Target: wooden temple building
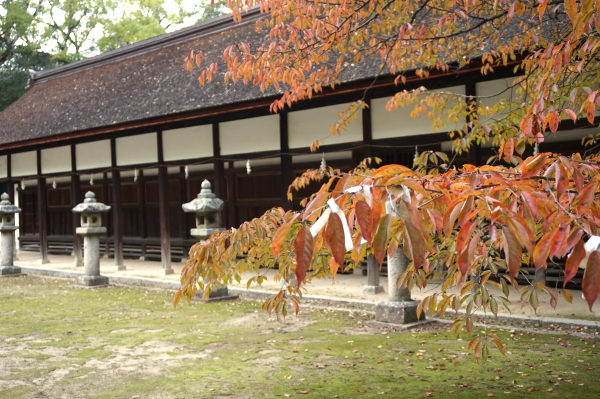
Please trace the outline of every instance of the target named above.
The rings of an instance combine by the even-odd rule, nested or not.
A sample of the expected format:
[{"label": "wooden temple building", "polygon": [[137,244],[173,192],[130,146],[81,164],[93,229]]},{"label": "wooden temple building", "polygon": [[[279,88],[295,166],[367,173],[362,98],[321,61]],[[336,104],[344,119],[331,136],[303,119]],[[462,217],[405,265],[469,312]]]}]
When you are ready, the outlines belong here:
[{"label": "wooden temple building", "polygon": [[[350,169],[367,156],[378,156],[386,163],[412,164],[415,148],[451,152],[451,142],[446,132],[435,131],[429,118],[409,118],[410,108],[387,112],[384,103],[399,89],[392,76],[380,76],[374,81],[377,65],[358,68],[348,66],[341,85],[276,115],[269,112],[269,106],[279,93],[274,90],[265,92],[239,83],[225,85],[221,76],[206,86],[198,85],[197,74],[183,70],[183,61],[189,50],[202,50],[208,59],[219,57],[227,45],[243,41],[251,42],[263,39],[266,32],[256,32],[255,21],[261,14],[250,11],[238,25],[225,16],[54,69],[33,74],[26,94],[0,114],[0,183],[23,212],[19,216],[18,243],[20,250],[39,251],[42,263],[47,261],[48,253],[74,254],[77,262],[81,255],[81,242],[73,235],[78,221],[71,210],[90,189],[98,200],[113,207],[103,224],[109,228],[103,241],[105,253],[113,257],[118,268],[127,257],[161,260],[163,273],[171,273],[171,259],[179,260],[195,241],[188,233],[194,224],[193,215],[183,213],[181,205],[197,196],[202,181],[208,178],[216,195],[226,201],[222,217],[225,227],[236,226],[275,206],[298,207],[286,200],[286,189],[293,178],[309,168],[318,168],[323,154],[329,166]],[[475,62],[472,67],[429,77],[401,87],[409,89],[421,86],[468,95],[495,95],[512,83],[513,66],[482,76]],[[560,126],[563,130],[542,144],[541,151],[581,151],[581,137],[596,131],[588,126],[568,122]],[[341,136],[330,136],[329,127],[348,103],[363,97],[367,86],[366,99],[369,105]],[[459,159],[458,163],[484,164],[493,150],[483,145]],[[324,139],[318,154],[311,153],[309,147],[316,139]],[[252,172],[247,174],[246,161],[250,159]]]}]

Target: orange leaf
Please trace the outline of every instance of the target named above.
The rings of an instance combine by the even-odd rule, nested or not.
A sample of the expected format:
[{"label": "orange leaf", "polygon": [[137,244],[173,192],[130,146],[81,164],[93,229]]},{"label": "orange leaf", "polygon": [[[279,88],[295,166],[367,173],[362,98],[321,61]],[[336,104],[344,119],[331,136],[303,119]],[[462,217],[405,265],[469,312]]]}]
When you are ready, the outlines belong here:
[{"label": "orange leaf", "polygon": [[373,200],[373,205],[371,209],[371,215],[372,223],[373,227],[378,226],[383,213],[384,213],[383,203],[381,201],[374,197]]},{"label": "orange leaf", "polygon": [[508,139],[504,147],[504,157],[510,159],[514,154],[514,140],[512,139]]},{"label": "orange leaf", "polygon": [[563,287],[566,287],[568,281],[572,279],[576,275],[580,265],[586,254],[583,240],[579,240],[573,249],[566,262],[564,280]]},{"label": "orange leaf", "polygon": [[560,199],[565,192],[567,191],[568,187],[568,180],[567,173],[563,165],[559,163],[557,163],[555,171],[556,171],[555,178],[557,197]]},{"label": "orange leaf", "polygon": [[522,250],[521,245],[516,237],[508,227],[504,226],[502,228],[503,234],[504,250],[508,268],[509,276],[514,280],[521,266]]},{"label": "orange leaf", "polygon": [[288,221],[284,223],[279,227],[274,236],[272,240],[272,252],[275,257],[279,256],[287,239],[293,225],[295,221],[299,214],[296,214]]},{"label": "orange leaf", "polygon": [[325,240],[332,253],[337,264],[342,268],[344,264],[345,248],[344,238],[345,239],[342,221],[336,213],[332,213],[329,218],[325,231]]},{"label": "orange leaf", "polygon": [[569,18],[573,24],[575,22],[577,15],[577,4],[576,0],[565,0],[564,3],[565,9]]},{"label": "orange leaf", "polygon": [[298,234],[294,242],[294,246],[296,253],[296,266],[295,273],[297,281],[297,288],[299,288],[306,276],[306,272],[311,262],[314,248],[314,241],[309,229],[307,226],[303,225]]},{"label": "orange leaf", "polygon": [[387,165],[377,169],[372,176],[374,178],[378,178],[386,176],[409,172],[410,174],[415,173],[409,168],[401,165]]},{"label": "orange leaf", "polygon": [[547,159],[547,154],[539,154],[539,155],[526,159],[523,163],[521,169],[521,179],[526,179],[535,176],[542,168],[544,166]]},{"label": "orange leaf", "polygon": [[586,185],[583,188],[580,192],[578,196],[579,200],[578,207],[581,213],[581,209],[589,209],[594,198],[595,193],[598,183],[596,182],[591,182]]},{"label": "orange leaf", "polygon": [[356,219],[360,228],[361,234],[364,239],[370,244],[372,243],[374,231],[375,226],[372,219],[372,211],[370,206],[364,201],[357,201],[355,205],[355,209]]},{"label": "orange leaf", "polygon": [[[595,104],[592,102],[590,102],[586,107],[586,112],[587,120],[588,120],[590,124],[594,124],[595,110]],[[574,1],[576,0],[572,0]]]},{"label": "orange leaf", "polygon": [[600,290],[600,252],[594,250],[590,255],[587,263],[582,283],[582,291],[591,311],[594,303],[598,297]]},{"label": "orange leaf", "polygon": [[554,235],[554,231],[550,231],[544,235],[536,245],[533,254],[533,260],[536,270],[537,270],[543,267],[545,268],[547,264],[547,260],[550,252],[550,248],[552,243],[552,239]]},{"label": "orange leaf", "polygon": [[518,214],[514,214],[507,218],[507,219],[511,229],[515,234],[523,246],[527,248],[528,251],[533,252],[535,245],[535,238],[533,233],[527,225],[525,220]]},{"label": "orange leaf", "polygon": [[564,111],[569,117],[570,118],[575,122],[577,120],[577,116],[576,116],[575,112],[569,109],[564,109]]},{"label": "orange leaf", "polygon": [[386,253],[388,238],[388,231],[389,223],[391,218],[390,215],[385,215],[381,220],[378,226],[377,231],[373,240],[372,246],[374,253],[374,255],[380,267],[381,267]]}]

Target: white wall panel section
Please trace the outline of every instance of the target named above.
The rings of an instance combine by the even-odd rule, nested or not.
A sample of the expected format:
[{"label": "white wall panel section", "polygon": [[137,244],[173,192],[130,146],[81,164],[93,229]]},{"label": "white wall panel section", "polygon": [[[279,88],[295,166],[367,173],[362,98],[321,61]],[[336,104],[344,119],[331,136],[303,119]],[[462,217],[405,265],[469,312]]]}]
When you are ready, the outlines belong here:
[{"label": "white wall panel section", "polygon": [[42,173],[46,174],[71,171],[71,157],[70,146],[59,147],[46,149],[42,149],[41,153]]},{"label": "white wall panel section", "polygon": [[[423,112],[419,117],[411,118],[410,115],[415,105],[408,105],[404,107],[400,107],[390,112],[385,109],[385,105],[392,97],[373,99],[371,103],[372,129],[372,139],[379,139],[411,136],[432,133],[441,131],[433,127],[433,120],[427,117],[427,113]],[[439,91],[449,92],[464,95],[465,91],[464,86],[457,86],[436,90]],[[462,127],[465,122],[452,123],[444,121],[446,126],[441,128],[444,131],[450,131],[458,129]]]},{"label": "white wall panel section", "polygon": [[111,166],[111,161],[110,140],[104,140],[100,141],[96,141],[87,143],[76,144],[76,164],[78,170],[84,170]]},{"label": "white wall panel section", "polygon": [[219,123],[220,143],[220,149],[221,155],[228,155],[267,151],[276,150],[280,150],[279,123],[279,114],[259,117]]},{"label": "white wall panel section", "polygon": [[[279,165],[281,160],[280,157],[275,157],[273,158],[251,160],[251,168],[257,166]],[[235,161],[233,164],[234,168],[245,168],[247,160],[243,161]]]},{"label": "white wall panel section", "polygon": [[209,157],[213,157],[212,125],[203,125],[163,131],[163,156],[165,161],[171,161],[196,158]]},{"label": "white wall panel section", "polygon": [[0,156],[0,178],[5,178],[8,176],[7,173],[7,157],[5,154],[4,156]]},{"label": "white wall panel section", "polygon": [[362,113],[359,109],[357,118],[352,120],[346,130],[340,135],[336,136],[332,136],[330,132],[330,126],[338,120],[338,114],[344,110],[349,104],[340,104],[331,106],[292,112],[288,113],[288,140],[290,148],[303,148],[308,147],[315,141],[324,139],[323,143],[327,145],[352,142],[359,142],[363,140],[362,129]]},{"label": "white wall panel section", "polygon": [[[315,164],[314,169],[319,168],[323,155],[323,153],[314,153],[316,154],[311,154],[292,156],[293,164],[298,164],[303,163],[314,162]],[[343,159],[352,159],[352,151],[338,151],[340,152],[325,153],[325,159],[327,163],[327,161]]]},{"label": "white wall panel section", "polygon": [[17,153],[11,155],[11,173],[13,177],[23,176],[30,175],[37,175],[37,158],[36,151],[28,151],[30,152]]},{"label": "white wall panel section", "polygon": [[148,133],[139,135],[117,138],[116,141],[116,160],[118,166],[131,165],[149,163],[154,163],[158,162],[157,137],[157,133]]},{"label": "white wall panel section", "polygon": [[[476,92],[480,106],[485,107],[492,107],[502,100],[512,100],[514,95],[514,89],[508,89],[514,83],[514,78],[505,78],[484,82],[480,82],[476,83]],[[480,119],[484,124],[487,119],[493,118],[496,115],[485,115],[481,114]]]},{"label": "white wall panel section", "polygon": [[209,163],[200,164],[196,165],[192,165],[188,166],[188,170],[191,174],[191,172],[200,171],[204,171],[213,170],[214,168],[214,164],[211,162]]}]

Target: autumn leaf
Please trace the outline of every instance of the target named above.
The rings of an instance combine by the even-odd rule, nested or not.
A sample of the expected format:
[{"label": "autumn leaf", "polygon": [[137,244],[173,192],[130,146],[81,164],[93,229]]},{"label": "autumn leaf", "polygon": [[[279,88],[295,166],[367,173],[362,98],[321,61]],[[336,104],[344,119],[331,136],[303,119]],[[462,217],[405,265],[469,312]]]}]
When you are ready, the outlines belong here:
[{"label": "autumn leaf", "polygon": [[380,267],[382,266],[383,261],[385,257],[387,245],[388,237],[388,230],[389,224],[391,217],[390,215],[386,215],[382,217],[378,226],[373,242],[372,246],[374,253],[374,255]]},{"label": "autumn leaf", "polygon": [[372,176],[373,178],[377,178],[404,173],[408,173],[412,174],[414,173],[411,169],[401,165],[388,165],[381,167],[374,172]]},{"label": "autumn leaf", "polygon": [[313,238],[308,227],[303,225],[299,231],[294,242],[294,246],[296,254],[296,264],[295,273],[297,281],[297,285],[296,288],[299,288],[306,276],[307,269],[311,262],[313,254],[314,242]]},{"label": "autumn leaf", "polygon": [[372,213],[371,209],[368,204],[364,201],[357,201],[355,204],[355,209],[356,219],[360,228],[361,233],[364,239],[370,244],[372,244],[375,224],[373,224]]},{"label": "autumn leaf", "polygon": [[538,174],[539,172],[544,166],[548,158],[548,154],[538,154],[538,155],[528,159],[524,161],[520,168],[521,172],[521,178],[526,179],[530,178]]},{"label": "autumn leaf", "polygon": [[592,307],[600,292],[600,251],[592,251],[590,255],[586,266],[582,283],[582,289],[583,295],[589,306],[590,311],[592,311]]},{"label": "autumn leaf", "polygon": [[345,250],[345,239],[343,227],[341,219],[336,213],[332,213],[329,218],[325,231],[325,240],[332,253],[337,264],[342,268],[344,264]]},{"label": "autumn leaf", "polygon": [[563,287],[566,287],[567,283],[576,275],[582,261],[585,258],[586,254],[583,240],[579,240],[568,257],[566,262]]},{"label": "autumn leaf", "polygon": [[277,230],[273,238],[272,243],[272,252],[275,257],[280,255],[289,237],[288,237],[292,227],[299,215],[296,214],[288,221],[282,224]]},{"label": "autumn leaf", "polygon": [[545,268],[547,264],[547,260],[549,256],[552,243],[552,239],[554,236],[554,231],[551,231],[543,235],[536,245],[533,252],[533,262],[537,270],[543,267]]},{"label": "autumn leaf", "polygon": [[331,194],[327,192],[323,192],[316,195],[315,197],[306,207],[303,214],[303,221],[308,219],[314,221],[313,218],[316,219],[316,214],[313,215],[313,211],[314,212],[325,205]]},{"label": "autumn leaf", "polygon": [[514,234],[510,230],[508,227],[504,226],[502,228],[503,234],[503,238],[504,250],[508,268],[509,276],[514,280],[521,266],[522,250],[521,245]]}]

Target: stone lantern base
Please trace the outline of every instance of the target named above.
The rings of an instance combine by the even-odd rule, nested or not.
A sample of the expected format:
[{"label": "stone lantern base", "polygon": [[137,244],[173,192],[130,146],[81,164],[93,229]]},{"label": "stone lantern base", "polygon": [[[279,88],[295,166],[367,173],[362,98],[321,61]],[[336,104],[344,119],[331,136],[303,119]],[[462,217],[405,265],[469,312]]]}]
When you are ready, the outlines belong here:
[{"label": "stone lantern base", "polygon": [[375,307],[375,317],[376,321],[380,322],[396,324],[409,324],[425,320],[425,315],[423,311],[420,320],[417,316],[417,312],[416,312],[419,301],[414,301],[386,301],[378,302]]},{"label": "stone lantern base", "polygon": [[16,266],[0,266],[0,277],[13,277],[23,275],[22,271],[21,273],[21,268]]},{"label": "stone lantern base", "polygon": [[193,300],[198,301],[206,302],[207,303],[239,299],[239,295],[229,295],[227,286],[223,286],[213,290],[209,295],[209,299],[203,299],[204,291],[200,290],[198,292]]},{"label": "stone lantern base", "polygon": [[91,276],[86,275],[77,277],[77,284],[83,287],[88,288],[93,288],[104,287],[109,285],[109,281],[108,277],[100,275],[95,275]]}]

